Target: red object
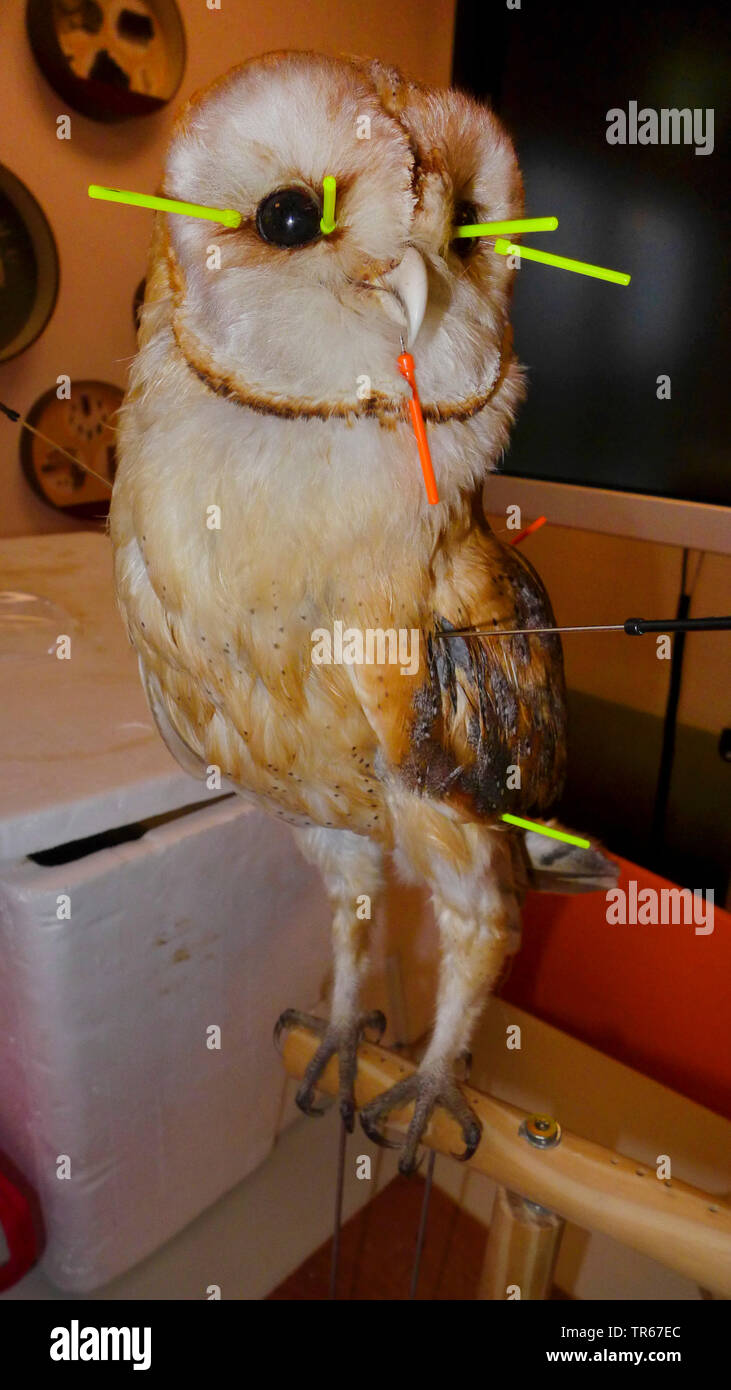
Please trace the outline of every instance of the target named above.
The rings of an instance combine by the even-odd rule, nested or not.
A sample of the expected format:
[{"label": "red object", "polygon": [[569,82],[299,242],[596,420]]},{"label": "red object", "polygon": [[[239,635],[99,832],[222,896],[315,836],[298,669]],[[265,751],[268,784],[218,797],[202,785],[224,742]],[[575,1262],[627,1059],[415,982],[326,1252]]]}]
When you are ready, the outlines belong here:
[{"label": "red object", "polygon": [[518,534],[514,539],[510,541],[510,545],[513,546],[520,544],[527,536],[534,532],[545,524],[547,519],[545,516],[541,516]]},{"label": "red object", "polygon": [[438,503],[439,499],[421,406],[415,381],[413,356],[404,351],[397,360],[399,370],[407,381],[412,391],[412,398],[408,404],[422,468],[428,501],[433,505]]},{"label": "red object", "polygon": [[6,1157],[2,1156],[0,1160],[0,1224],[5,1235],[9,1251],[9,1259],[0,1266],[0,1293],[20,1280],[37,1261],[40,1251],[38,1201],[30,1187]]},{"label": "red object", "polygon": [[[714,905],[712,934],[696,934],[694,923],[609,925],[605,892],[578,895],[529,894],[525,907],[522,945],[500,996],[560,1029],[722,1115],[731,1118],[731,1048],[729,1044],[728,980],[731,976],[731,914]],[[619,886],[631,901],[630,881],[637,882],[637,891],[676,887],[649,871],[621,859]]]}]

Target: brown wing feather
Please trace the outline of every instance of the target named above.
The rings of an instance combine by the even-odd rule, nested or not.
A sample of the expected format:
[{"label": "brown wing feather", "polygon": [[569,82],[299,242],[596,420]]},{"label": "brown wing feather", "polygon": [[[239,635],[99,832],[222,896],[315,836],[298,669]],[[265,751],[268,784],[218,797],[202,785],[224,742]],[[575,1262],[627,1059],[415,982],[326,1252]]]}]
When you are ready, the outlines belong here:
[{"label": "brown wing feather", "polygon": [[[426,635],[426,676],[413,697],[407,750],[399,765],[402,778],[424,793],[450,802],[472,818],[481,819],[505,812],[544,814],[560,795],[565,775],[566,713],[564,673],[560,638],[552,635],[503,639],[458,638],[436,639],[435,632],[466,626],[505,628],[553,626],[555,619],[540,577],[520,551],[498,543],[482,515],[475,515],[473,527],[461,543],[451,546],[438,567],[433,597],[433,623]],[[510,767],[520,769],[520,788],[508,786]]]}]

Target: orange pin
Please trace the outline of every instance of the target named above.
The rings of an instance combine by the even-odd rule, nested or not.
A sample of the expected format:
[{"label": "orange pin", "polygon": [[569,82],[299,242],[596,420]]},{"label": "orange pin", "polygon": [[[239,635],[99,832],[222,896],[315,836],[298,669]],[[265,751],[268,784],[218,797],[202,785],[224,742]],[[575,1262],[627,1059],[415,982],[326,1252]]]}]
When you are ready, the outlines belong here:
[{"label": "orange pin", "polygon": [[412,389],[412,397],[408,404],[422,468],[428,501],[432,506],[440,502],[431,458],[424,420],[414,375],[414,360],[411,354],[405,351],[404,338],[400,337],[402,353],[397,359],[398,369]]},{"label": "orange pin", "polygon": [[547,520],[545,516],[541,516],[519,533],[517,537],[510,541],[510,545],[513,546],[520,544],[526,537],[536,531],[545,524]]}]

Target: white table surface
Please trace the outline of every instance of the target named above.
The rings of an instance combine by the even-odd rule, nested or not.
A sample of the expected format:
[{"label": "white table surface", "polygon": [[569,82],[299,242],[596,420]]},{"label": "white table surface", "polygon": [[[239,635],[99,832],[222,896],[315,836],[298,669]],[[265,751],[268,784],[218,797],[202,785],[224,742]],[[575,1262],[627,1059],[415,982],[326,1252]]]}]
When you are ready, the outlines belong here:
[{"label": "white table surface", "polygon": [[111,544],[106,536],[89,531],[0,540],[0,591],[33,593],[63,608],[73,621],[58,628],[71,636],[71,660],[61,660],[45,651],[49,632],[41,627],[32,655],[19,649],[28,643],[0,613],[0,861],[13,859],[205,800],[206,787],[178,767],[157,733],[140,684],[137,661],[113,597]]}]

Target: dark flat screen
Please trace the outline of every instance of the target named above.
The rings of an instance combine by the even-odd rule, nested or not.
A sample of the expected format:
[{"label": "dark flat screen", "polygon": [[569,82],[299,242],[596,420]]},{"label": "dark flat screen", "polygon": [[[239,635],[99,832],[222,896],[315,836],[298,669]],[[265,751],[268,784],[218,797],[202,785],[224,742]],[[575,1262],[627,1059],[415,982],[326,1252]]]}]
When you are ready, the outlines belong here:
[{"label": "dark flat screen", "polygon": [[[529,374],[529,388],[503,468],[507,473],[722,504],[730,504],[727,263],[730,251],[728,156],[729,31],[722,8],[673,4],[522,3],[519,10],[508,9],[505,0],[458,0],[454,83],[491,102],[514,138],[524,176],[527,216],[554,214],[560,219],[557,231],[524,238],[525,244],[631,273],[632,283],[625,288],[525,261],[515,276],[514,322],[516,349]],[[658,396],[658,377],[669,377],[670,399]],[[608,143],[609,130],[627,141]]]}]

